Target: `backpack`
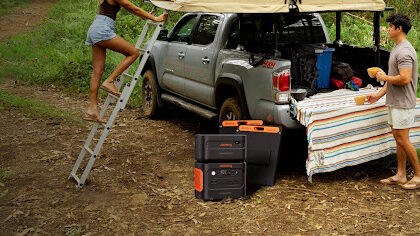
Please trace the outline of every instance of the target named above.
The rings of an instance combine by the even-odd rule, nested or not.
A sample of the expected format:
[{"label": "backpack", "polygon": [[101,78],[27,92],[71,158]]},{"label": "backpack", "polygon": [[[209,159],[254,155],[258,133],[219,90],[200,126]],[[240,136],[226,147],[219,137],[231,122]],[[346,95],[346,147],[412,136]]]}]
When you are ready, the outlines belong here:
[{"label": "backpack", "polygon": [[292,88],[299,88],[312,89],[316,90],[315,81],[318,75],[318,71],[316,67],[317,58],[314,47],[309,45],[303,45],[289,44],[285,54],[290,58],[291,62],[291,66]]},{"label": "backpack", "polygon": [[341,62],[334,62],[332,63],[331,72],[331,76],[344,82],[348,82],[352,78],[353,74],[353,71],[349,64]]}]

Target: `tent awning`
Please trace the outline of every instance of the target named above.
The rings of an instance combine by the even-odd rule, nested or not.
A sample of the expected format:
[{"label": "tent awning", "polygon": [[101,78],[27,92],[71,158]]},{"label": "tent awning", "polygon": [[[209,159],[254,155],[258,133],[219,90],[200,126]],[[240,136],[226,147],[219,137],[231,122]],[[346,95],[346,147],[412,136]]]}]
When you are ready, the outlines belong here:
[{"label": "tent awning", "polygon": [[[181,12],[201,12],[224,13],[270,13],[289,12],[289,5],[292,0],[150,0],[156,6],[167,10]],[[381,11],[385,10],[385,4],[383,0],[296,0],[299,12],[312,12],[335,11]]]},{"label": "tent awning", "polygon": [[288,1],[282,0],[150,0],[155,6],[166,9],[166,10],[182,12],[201,12],[224,13],[266,13],[289,12]]},{"label": "tent awning", "polygon": [[349,11],[353,10],[358,11],[384,11],[386,6],[383,0],[333,0],[335,1],[329,0],[300,0],[302,1],[297,0],[297,5],[300,12],[311,12],[334,11]]}]

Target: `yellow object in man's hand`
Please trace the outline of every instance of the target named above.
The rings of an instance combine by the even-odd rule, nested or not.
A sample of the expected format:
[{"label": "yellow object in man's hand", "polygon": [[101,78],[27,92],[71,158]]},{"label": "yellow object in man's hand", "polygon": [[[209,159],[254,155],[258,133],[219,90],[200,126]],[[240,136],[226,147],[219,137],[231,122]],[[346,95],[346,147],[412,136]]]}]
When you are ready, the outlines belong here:
[{"label": "yellow object in man's hand", "polygon": [[372,67],[367,69],[368,74],[371,78],[375,78],[378,71],[379,73],[380,69],[379,67]]}]

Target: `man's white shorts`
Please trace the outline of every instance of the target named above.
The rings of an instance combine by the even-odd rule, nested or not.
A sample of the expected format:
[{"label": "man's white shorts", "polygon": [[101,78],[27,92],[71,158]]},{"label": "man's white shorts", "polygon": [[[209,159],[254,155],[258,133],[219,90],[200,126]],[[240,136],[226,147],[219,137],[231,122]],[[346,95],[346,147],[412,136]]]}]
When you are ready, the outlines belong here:
[{"label": "man's white shorts", "polygon": [[415,109],[396,108],[388,107],[388,123],[395,129],[408,129],[414,126],[415,113]]}]

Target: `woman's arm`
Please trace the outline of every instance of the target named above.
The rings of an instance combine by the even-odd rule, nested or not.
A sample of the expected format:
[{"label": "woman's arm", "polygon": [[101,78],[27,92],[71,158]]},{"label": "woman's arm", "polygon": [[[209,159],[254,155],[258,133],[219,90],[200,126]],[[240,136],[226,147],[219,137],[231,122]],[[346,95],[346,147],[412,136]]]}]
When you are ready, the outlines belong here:
[{"label": "woman's arm", "polygon": [[113,0],[118,3],[123,7],[133,14],[138,16],[144,19],[149,19],[155,21],[161,22],[166,20],[167,16],[167,14],[163,14],[157,17],[149,13],[138,7],[132,3],[128,0]]}]

